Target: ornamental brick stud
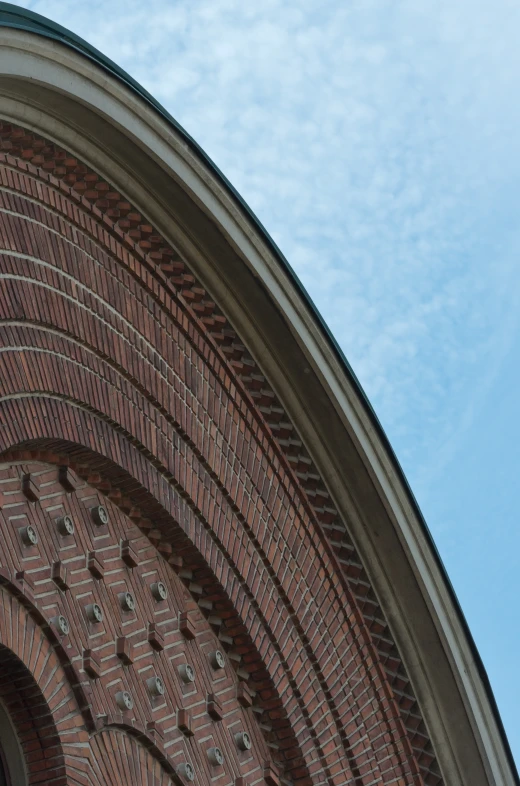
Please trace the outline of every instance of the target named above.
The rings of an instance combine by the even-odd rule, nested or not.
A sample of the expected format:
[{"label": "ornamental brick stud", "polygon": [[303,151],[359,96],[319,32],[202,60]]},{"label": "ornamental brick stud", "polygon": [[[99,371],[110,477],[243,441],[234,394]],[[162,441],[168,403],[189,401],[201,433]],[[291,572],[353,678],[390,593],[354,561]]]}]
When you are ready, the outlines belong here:
[{"label": "ornamental brick stud", "polygon": [[209,657],[211,666],[215,670],[219,670],[224,668],[225,664],[225,657],[222,651],[217,650],[210,653]]},{"label": "ornamental brick stud", "polygon": [[222,766],[224,762],[224,756],[220,748],[216,747],[212,747],[207,750],[207,755],[210,762],[213,766]]},{"label": "ornamental brick stud", "polygon": [[239,732],[234,735],[236,744],[240,751],[246,751],[250,750],[252,746],[251,744],[251,740],[247,732]]},{"label": "ornamental brick stud", "polygon": [[66,515],[57,519],[56,524],[59,533],[63,536],[69,536],[74,534],[74,524],[72,518],[68,515]]},{"label": "ornamental brick stud", "polygon": [[118,595],[119,600],[121,607],[123,611],[131,612],[135,610],[135,605],[136,607],[134,596],[129,592],[123,592]]},{"label": "ornamental brick stud", "polygon": [[29,474],[25,474],[22,479],[22,492],[26,498],[31,502],[35,502],[39,500],[40,494],[39,484],[37,479]]},{"label": "ornamental brick stud", "polygon": [[177,710],[177,725],[179,729],[185,736],[190,737],[194,736],[194,732],[192,728],[192,719],[191,715],[187,709],[181,708]]},{"label": "ornamental brick stud", "polygon": [[166,600],[168,593],[166,586],[163,582],[159,581],[151,584],[150,587],[153,596],[156,601],[159,602]]},{"label": "ornamental brick stud", "polygon": [[196,634],[196,630],[191,617],[188,612],[182,612],[179,617],[179,631],[187,640],[191,640],[195,638]]},{"label": "ornamental brick stud", "polygon": [[87,567],[93,577],[100,580],[104,578],[104,564],[102,560],[95,551],[87,553]]},{"label": "ornamental brick stud", "polygon": [[65,616],[59,615],[52,620],[60,633],[64,636],[68,635],[70,631],[70,627],[68,621]]},{"label": "ornamental brick stud", "polygon": [[32,525],[28,525],[20,530],[20,533],[22,541],[25,546],[33,546],[37,545],[38,541],[38,536],[36,530]]},{"label": "ornamental brick stud", "polygon": [[148,691],[152,697],[157,697],[164,696],[165,692],[165,688],[162,679],[158,676],[153,676],[146,680],[146,683]]},{"label": "ornamental brick stud", "polygon": [[128,665],[132,664],[134,659],[133,652],[133,646],[131,642],[127,637],[121,636],[116,639],[116,656],[121,660],[123,664]]},{"label": "ornamental brick stud", "polygon": [[122,711],[130,711],[133,707],[133,699],[131,695],[128,691],[120,691],[116,693],[115,698],[117,704]]},{"label": "ornamental brick stud", "polygon": [[103,613],[101,607],[96,603],[91,603],[93,604],[88,604],[85,608],[86,615],[89,620],[94,623],[101,623],[103,619]]},{"label": "ornamental brick stud", "polygon": [[159,721],[154,720],[150,720],[146,722],[145,727],[146,731],[152,739],[157,740],[162,740],[164,737],[164,733],[163,724]]},{"label": "ornamental brick stud", "polygon": [[195,672],[192,666],[188,664],[183,664],[177,668],[182,681],[186,684],[194,683],[195,679]]},{"label": "ornamental brick stud", "polygon": [[160,651],[164,649],[164,638],[161,632],[157,626],[153,621],[148,624],[148,641],[151,647],[156,651]]},{"label": "ornamental brick stud", "polygon": [[107,525],[109,520],[108,513],[105,507],[101,505],[92,507],[90,511],[92,519],[97,526],[103,526]]},{"label": "ornamental brick stud", "polygon": [[71,493],[76,490],[77,485],[74,479],[70,470],[67,466],[59,466],[58,477],[59,482],[63,488],[67,493]]},{"label": "ornamental brick stud", "polygon": [[69,589],[67,578],[67,570],[64,564],[60,561],[55,561],[51,567],[51,578],[58,588],[64,592]]},{"label": "ornamental brick stud", "polygon": [[236,693],[238,702],[242,707],[247,708],[251,707],[253,703],[253,696],[246,682],[240,681],[237,687],[237,691]]},{"label": "ornamental brick stud", "polygon": [[194,768],[192,766],[189,762],[183,762],[177,767],[176,771],[180,777],[187,781],[192,782],[195,776]]},{"label": "ornamental brick stud", "polygon": [[86,673],[93,679],[98,679],[101,674],[101,664],[97,656],[92,649],[83,649],[83,667]]},{"label": "ornamental brick stud", "polygon": [[130,568],[138,567],[137,566],[139,562],[138,556],[134,550],[129,540],[123,540],[121,543],[121,557],[124,563]]},{"label": "ornamental brick stud", "polygon": [[208,713],[213,720],[217,721],[221,721],[223,718],[223,714],[221,705],[217,697],[213,694],[208,694],[207,699],[207,709]]}]

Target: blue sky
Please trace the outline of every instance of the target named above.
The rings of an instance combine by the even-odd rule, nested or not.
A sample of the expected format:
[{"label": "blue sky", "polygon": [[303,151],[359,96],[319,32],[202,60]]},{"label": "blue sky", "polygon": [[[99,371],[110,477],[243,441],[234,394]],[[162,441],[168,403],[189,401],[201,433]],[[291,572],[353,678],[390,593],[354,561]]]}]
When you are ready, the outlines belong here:
[{"label": "blue sky", "polygon": [[163,104],[209,154],[251,206],[290,261],[338,339],[380,417],[429,524],[489,674],[516,760],[520,762],[520,684],[516,678],[520,635],[518,627],[520,426],[517,411],[520,376],[520,234],[517,215],[520,180],[520,46],[520,4],[515,0],[327,0],[263,0],[262,4],[233,0],[102,0],[36,0],[17,4],[50,17],[87,39],[131,74]]}]

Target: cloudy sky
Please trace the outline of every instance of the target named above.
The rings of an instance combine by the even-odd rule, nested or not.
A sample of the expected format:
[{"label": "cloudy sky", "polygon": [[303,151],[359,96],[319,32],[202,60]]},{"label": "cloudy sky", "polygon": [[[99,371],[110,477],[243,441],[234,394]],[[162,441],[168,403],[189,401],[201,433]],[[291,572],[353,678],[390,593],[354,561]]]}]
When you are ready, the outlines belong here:
[{"label": "cloudy sky", "polygon": [[159,100],[207,152],[243,196],[282,249],[329,324],[374,405],[428,521],[488,671],[513,749],[520,761],[519,684],[517,679],[519,570],[520,426],[516,411],[520,378],[520,235],[517,216],[520,181],[520,46],[520,4],[513,0],[265,0],[261,3],[241,0],[89,0],[36,0],[16,3],[51,18],[79,34],[124,68]]}]

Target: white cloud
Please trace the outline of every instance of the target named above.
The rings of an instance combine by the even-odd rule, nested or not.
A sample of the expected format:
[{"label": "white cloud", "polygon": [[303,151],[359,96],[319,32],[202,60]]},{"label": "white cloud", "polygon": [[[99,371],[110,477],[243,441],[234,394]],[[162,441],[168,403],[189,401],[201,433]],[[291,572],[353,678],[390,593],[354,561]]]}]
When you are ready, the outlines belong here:
[{"label": "white cloud", "polygon": [[437,0],[366,0],[355,2],[265,0],[261,5],[233,0],[125,1],[77,3],[72,0],[38,0],[19,4],[50,17],[77,32],[118,63],[155,95],[207,152],[253,208],[286,255],[327,320],[370,397],[418,493],[426,495],[436,473],[456,454],[461,432],[472,422],[515,329],[519,290],[516,262],[518,254],[511,204],[520,170],[520,116],[516,98],[520,53],[517,43],[520,7],[513,1]]}]

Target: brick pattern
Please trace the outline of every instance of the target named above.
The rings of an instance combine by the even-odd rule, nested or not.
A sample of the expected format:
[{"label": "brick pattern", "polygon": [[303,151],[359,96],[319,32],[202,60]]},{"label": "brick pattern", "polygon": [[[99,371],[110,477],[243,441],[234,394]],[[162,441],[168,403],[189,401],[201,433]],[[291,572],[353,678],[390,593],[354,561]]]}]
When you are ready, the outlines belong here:
[{"label": "brick pattern", "polygon": [[65,772],[63,750],[53,716],[37,683],[25,665],[7,647],[1,646],[0,651],[0,697],[13,722],[22,746],[23,754],[30,768],[30,783],[57,786],[64,783]]},{"label": "brick pattern", "polygon": [[88,736],[83,728],[83,719],[79,711],[74,693],[54,648],[37,623],[15,596],[21,594],[21,588],[15,584],[13,593],[6,590],[4,585],[0,591],[0,697],[10,716],[17,733],[28,769],[30,784],[48,784],[52,786],[64,786],[67,782],[63,750],[77,750]]},{"label": "brick pattern", "polygon": [[[0,171],[2,236],[4,245],[0,335],[6,351],[0,353],[0,369],[5,377],[5,447],[44,437],[77,442],[107,455],[109,442],[114,463],[143,484],[138,488],[127,479],[135,504],[149,492],[178,523],[190,547],[205,558],[191,572],[190,591],[211,619],[212,592],[223,589],[233,610],[220,627],[222,639],[234,647],[244,638],[241,666],[266,706],[271,701],[283,770],[294,779],[370,782],[442,782],[419,710],[387,625],[343,524],[338,520],[324,485],[267,382],[215,304],[178,257],[122,197],[72,157],[23,130],[3,126],[4,166]],[[153,544],[174,540],[166,524],[146,530]],[[331,610],[330,621],[321,619],[319,606],[326,598]],[[159,478],[152,478],[151,463]]]},{"label": "brick pattern", "polygon": [[[212,668],[210,656],[221,644],[184,583],[134,522],[115,504],[69,470],[77,489],[67,493],[60,483],[58,466],[39,463],[13,465],[0,473],[3,504],[0,516],[3,561],[0,597],[0,694],[21,734],[32,783],[72,783],[70,772],[82,768],[86,784],[154,783],[153,772],[160,775],[159,783],[169,783],[181,762],[191,762],[198,782],[208,782],[217,775],[222,783],[231,783],[236,776],[254,782],[261,779],[266,760],[271,761],[270,751],[254,710],[242,708],[237,699],[238,678],[235,661],[226,656],[223,668]],[[94,549],[107,567],[104,577],[96,580],[86,568],[87,556]],[[117,657],[116,642],[123,635],[135,652],[132,664],[125,664]],[[24,474],[38,482],[38,498],[30,504],[21,489]],[[51,576],[57,556],[67,570],[67,589],[59,588]],[[157,652],[147,641],[150,621],[160,630],[165,645]],[[223,767],[211,767],[206,750],[217,745],[226,756]],[[91,509],[100,504],[108,511],[109,524],[101,527],[94,524]],[[24,546],[19,531],[29,524],[39,535],[36,546]],[[138,562],[132,569],[123,561],[121,544],[130,541]],[[57,523],[62,515],[69,515],[74,523],[74,534],[64,536],[58,532]],[[125,689],[135,701],[132,711],[121,711],[115,697]],[[252,741],[251,751],[239,751],[233,735],[245,730]],[[152,696],[146,681],[160,675],[165,687],[164,695]],[[179,629],[182,614],[188,615],[195,632],[188,642]],[[179,666],[189,663],[194,671],[195,681],[185,685],[179,675]],[[161,580],[168,591],[166,600],[156,601],[150,585]],[[96,602],[104,614],[100,623],[89,620],[85,609]],[[130,592],[135,600],[135,610],[125,611],[121,604],[121,593]],[[191,718],[189,736],[178,726],[178,714],[186,711]],[[53,622],[60,614],[69,622],[70,634],[62,635]],[[217,720],[209,714],[207,699],[210,693],[222,712]],[[74,745],[89,738],[89,745],[80,764]],[[124,779],[136,771],[149,772],[148,779]],[[88,703],[88,719],[82,714],[80,705]],[[96,665],[95,675],[84,669],[92,666],[92,656]],[[83,730],[86,719],[92,733],[89,737]]]},{"label": "brick pattern", "polygon": [[159,760],[134,738],[121,729],[113,727],[91,739],[92,763],[95,774],[94,784],[101,786],[121,786],[121,784],[137,784],[145,786],[171,786],[172,781],[170,773],[164,768]]}]

